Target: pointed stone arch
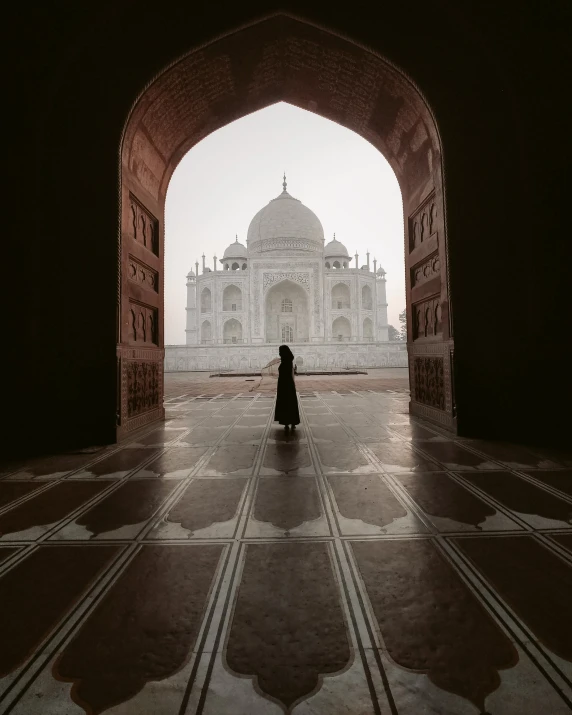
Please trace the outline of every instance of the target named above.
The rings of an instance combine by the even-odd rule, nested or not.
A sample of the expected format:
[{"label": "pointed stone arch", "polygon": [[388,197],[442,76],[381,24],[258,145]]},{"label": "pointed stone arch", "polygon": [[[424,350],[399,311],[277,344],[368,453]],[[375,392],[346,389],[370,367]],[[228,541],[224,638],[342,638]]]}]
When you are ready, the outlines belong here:
[{"label": "pointed stone arch", "polygon": [[[403,195],[405,226],[408,325],[413,325],[412,316],[417,307],[425,314],[424,300],[438,301],[441,317],[430,337],[420,342],[411,329],[408,338],[412,379],[411,410],[453,429],[455,414],[452,393],[452,322],[449,301],[448,261],[441,144],[434,116],[418,88],[394,65],[354,41],[286,14],[278,14],[226,35],[183,56],[155,77],[134,105],[125,126],[121,144],[121,198],[120,227],[122,266],[136,244],[150,252],[149,264],[162,275],[165,196],[170,177],[184,154],[205,136],[241,116],[281,100],[314,112],[359,133],[383,154],[395,172]],[[117,350],[122,374],[133,357],[126,325],[133,291],[127,277],[121,282],[119,338]],[[432,294],[412,283],[409,267],[433,258],[438,252],[442,269],[431,285]],[[119,434],[161,416],[161,409],[146,415],[125,412],[125,392],[122,386]],[[431,374],[437,373],[439,396],[427,398],[426,372],[417,368],[431,362]],[[160,316],[157,329],[157,348],[163,349],[162,280],[155,300]],[[160,367],[163,357],[156,351],[136,358],[154,360]],[[321,80],[326,75],[332,79],[326,83]],[[133,209],[139,218],[133,222]]]}]

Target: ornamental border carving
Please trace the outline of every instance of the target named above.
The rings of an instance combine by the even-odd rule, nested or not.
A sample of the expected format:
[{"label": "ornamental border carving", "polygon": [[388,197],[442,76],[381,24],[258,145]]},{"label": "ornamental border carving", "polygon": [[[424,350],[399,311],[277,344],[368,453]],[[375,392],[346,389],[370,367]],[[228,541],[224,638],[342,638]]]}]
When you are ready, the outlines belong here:
[{"label": "ornamental border carving", "polygon": [[429,195],[419,205],[410,215],[408,219],[408,233],[409,253],[411,251],[437,232],[437,216],[436,193],[434,188]]},{"label": "ornamental border carving", "polygon": [[266,293],[268,289],[274,285],[283,281],[284,280],[290,280],[299,283],[308,293],[310,290],[310,272],[299,272],[283,271],[285,272],[271,273],[263,273],[263,292]]},{"label": "ornamental border carving", "polygon": [[144,359],[130,359],[123,353],[121,361],[121,425],[129,424],[129,430],[132,426],[134,418],[141,418],[145,422],[147,413],[162,409],[163,387],[163,351],[158,351],[159,359],[154,358],[150,351],[144,355]]},{"label": "ornamental border carving", "polygon": [[432,407],[423,404],[412,399],[411,401],[412,413],[415,415],[427,418],[428,420],[436,422],[451,430],[454,430],[454,418],[448,413]]},{"label": "ornamental border carving", "polygon": [[133,256],[129,254],[128,261],[129,265],[128,272],[128,279],[133,282],[141,285],[145,288],[158,294],[159,286],[159,275],[157,271]]},{"label": "ornamental border carving", "polygon": [[309,239],[281,238],[277,239],[263,239],[252,243],[249,247],[251,252],[257,251],[264,252],[274,250],[309,250],[313,251],[323,249],[319,242]]},{"label": "ornamental border carving", "polygon": [[440,275],[440,259],[438,251],[436,251],[421,262],[411,268],[411,287],[415,287],[422,284],[435,277]]}]

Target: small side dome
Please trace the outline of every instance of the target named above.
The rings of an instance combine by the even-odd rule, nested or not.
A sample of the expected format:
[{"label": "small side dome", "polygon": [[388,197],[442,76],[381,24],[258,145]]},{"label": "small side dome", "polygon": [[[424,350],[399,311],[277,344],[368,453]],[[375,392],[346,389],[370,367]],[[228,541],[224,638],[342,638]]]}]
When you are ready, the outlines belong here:
[{"label": "small side dome", "polygon": [[187,275],[186,277],[189,278],[195,277],[195,272],[191,269]]},{"label": "small side dome", "polygon": [[377,275],[382,276],[386,275],[386,271],[380,266],[377,270]]},{"label": "small side dome", "polygon": [[349,259],[349,255],[346,247],[340,242],[336,239],[334,234],[333,240],[328,243],[324,248],[324,257],[345,257]]},{"label": "small side dome", "polygon": [[222,259],[220,259],[221,262],[233,258],[247,258],[247,249],[244,245],[239,242],[237,236],[235,242],[231,244],[227,247],[225,251]]}]

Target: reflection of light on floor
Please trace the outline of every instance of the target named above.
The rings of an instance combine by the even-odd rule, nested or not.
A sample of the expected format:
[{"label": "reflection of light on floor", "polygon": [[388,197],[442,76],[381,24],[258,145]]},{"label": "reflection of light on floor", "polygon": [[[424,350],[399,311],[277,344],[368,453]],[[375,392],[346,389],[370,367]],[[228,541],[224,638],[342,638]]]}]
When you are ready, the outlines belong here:
[{"label": "reflection of light on floor", "polygon": [[[360,389],[348,379],[299,381],[301,425],[287,434],[273,419],[274,397],[246,391],[243,378],[167,377],[166,424],[147,428],[129,442],[89,454],[55,456],[21,465],[0,477],[0,633],[6,634],[0,652],[0,700],[5,687],[8,706],[27,715],[76,712],[76,697],[94,712],[106,708],[115,715],[143,712],[177,715],[186,696],[190,713],[203,701],[205,715],[278,715],[286,710],[294,715],[348,712],[390,712],[389,697],[401,715],[430,711],[451,715],[470,715],[476,711],[507,715],[534,715],[541,710],[562,713],[562,697],[572,699],[565,677],[570,665],[567,602],[561,591],[571,576],[572,527],[564,521],[572,498],[566,491],[572,469],[567,457],[455,438],[438,427],[409,417],[409,396],[403,375],[365,378]],[[526,474],[512,467],[526,463]]]}]

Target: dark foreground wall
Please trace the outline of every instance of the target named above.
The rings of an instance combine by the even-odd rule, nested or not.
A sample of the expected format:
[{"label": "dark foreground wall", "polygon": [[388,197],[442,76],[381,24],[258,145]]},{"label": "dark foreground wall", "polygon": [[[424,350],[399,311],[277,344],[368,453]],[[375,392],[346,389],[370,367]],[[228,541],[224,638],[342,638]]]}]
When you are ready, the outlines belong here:
[{"label": "dark foreground wall", "polygon": [[[419,2],[384,4],[383,13],[353,5],[335,9],[332,2],[290,3],[290,10],[373,48],[407,72],[417,83],[434,109],[443,144],[451,277],[455,341],[455,392],[460,432],[524,441],[565,441],[569,353],[565,347],[571,323],[568,290],[570,153],[568,93],[570,59],[565,4],[479,3]],[[131,105],[153,75],[172,60],[205,41],[269,11],[271,3],[258,8],[254,2],[199,4],[164,1],[160,3],[109,2],[24,6],[5,19],[13,39],[11,61],[4,65],[5,94],[4,176],[8,183],[4,204],[6,258],[3,262],[4,353],[3,386],[4,414],[9,424],[3,431],[4,452],[99,444],[114,439],[117,389],[116,358],[118,151],[121,131]]]}]

